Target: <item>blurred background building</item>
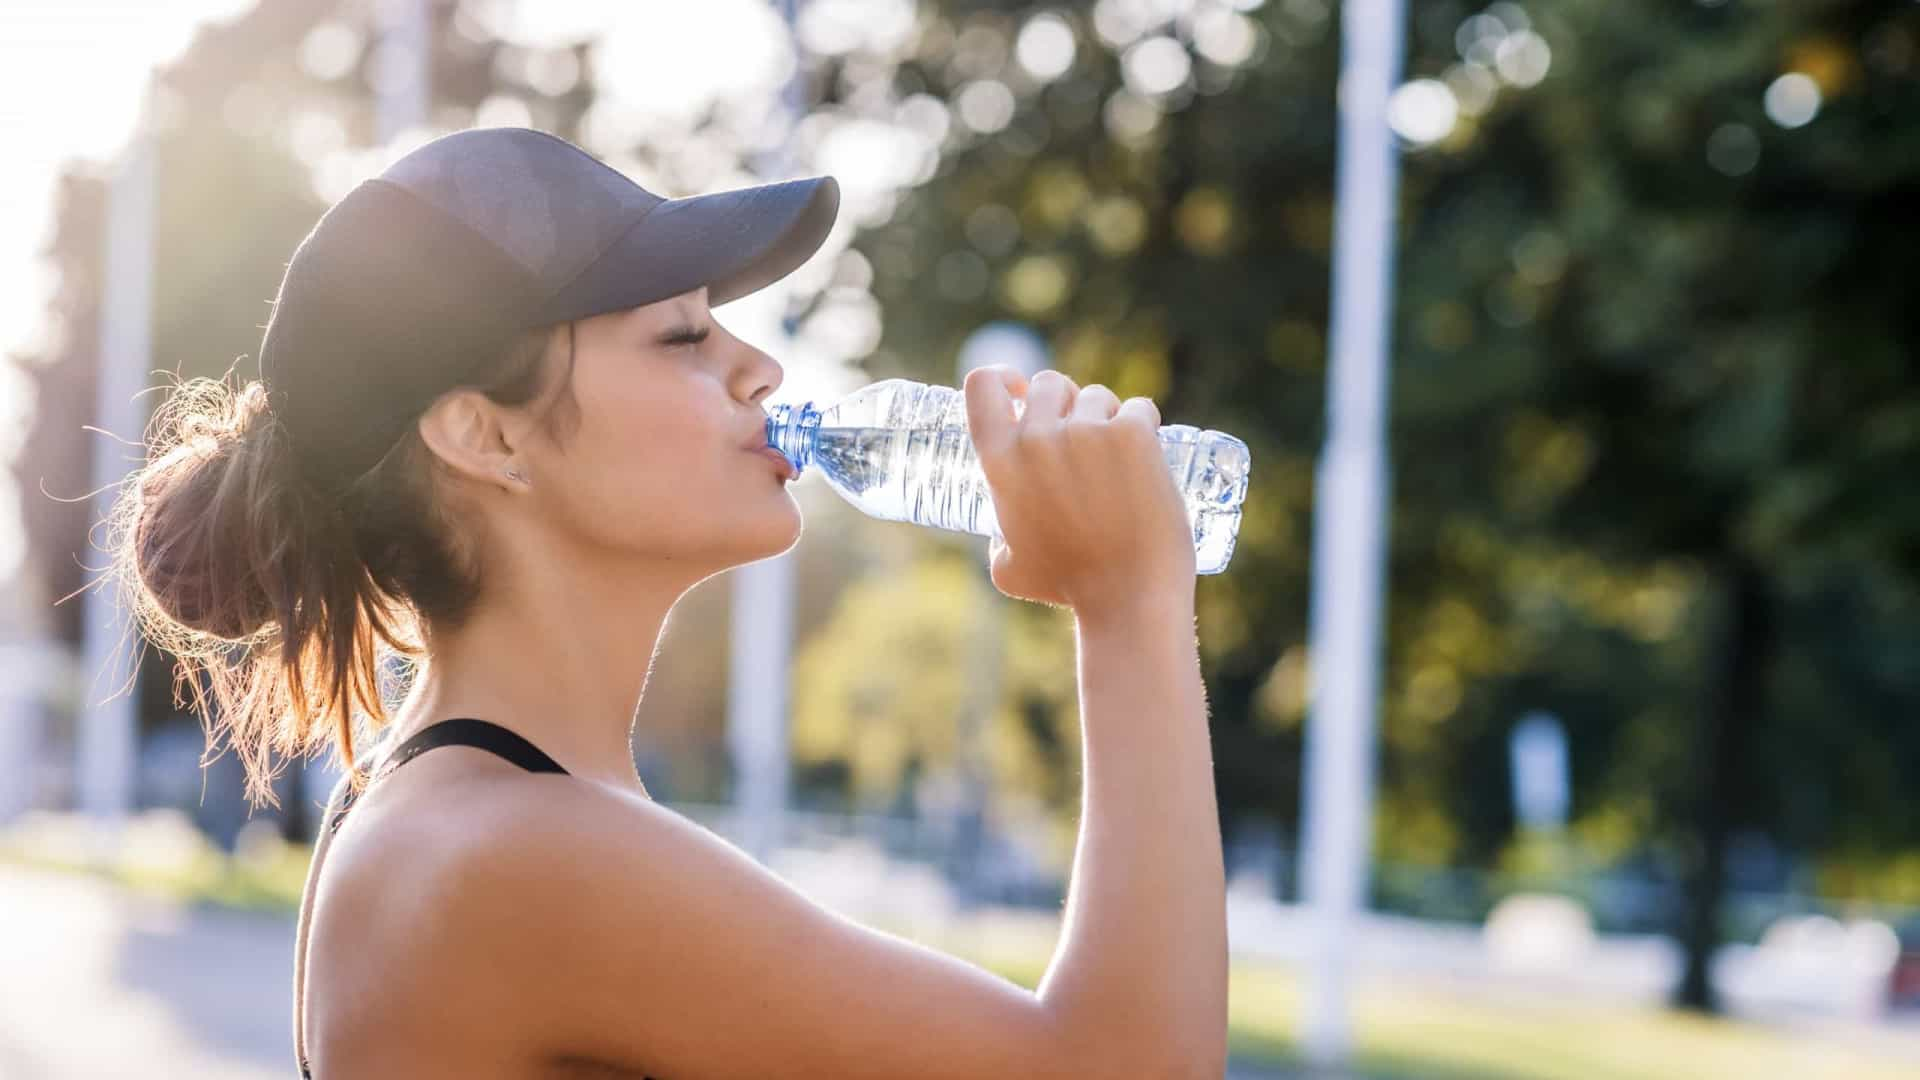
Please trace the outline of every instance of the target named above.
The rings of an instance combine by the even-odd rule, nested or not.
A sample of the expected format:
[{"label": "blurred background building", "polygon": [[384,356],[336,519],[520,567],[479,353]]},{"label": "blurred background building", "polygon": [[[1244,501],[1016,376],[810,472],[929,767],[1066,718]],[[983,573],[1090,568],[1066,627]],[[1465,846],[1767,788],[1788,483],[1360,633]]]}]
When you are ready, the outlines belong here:
[{"label": "blurred background building", "polygon": [[[1913,1076],[1920,1054],[1920,310],[1920,6],[1864,0],[1407,0],[1403,68],[1385,109],[1401,157],[1386,429],[1391,467],[1366,905],[1353,952],[1357,1076]],[[830,399],[873,378],[952,381],[968,344],[1008,342],[1077,378],[1156,398],[1167,419],[1235,432],[1252,446],[1255,471],[1233,568],[1199,584],[1200,627],[1233,892],[1236,1069],[1282,1073],[1296,1060],[1310,925],[1301,908],[1303,766],[1315,666],[1308,631],[1316,463],[1325,443],[1342,13],[1330,0],[722,0],[646,6],[575,0],[220,0],[162,5],[102,0],[14,0],[0,9],[0,113],[21,159],[0,178],[0,394],[9,482],[0,524],[0,1077],[110,1075],[116,1045],[84,1047],[47,1001],[91,1002],[127,1020],[126,1053],[178,1053],[184,1075],[263,1075],[288,1053],[279,938],[329,764],[289,762],[279,810],[247,812],[237,768],[172,701],[170,659],[149,652],[136,668],[122,853],[90,877],[49,869],[84,865],[85,734],[110,687],[89,662],[85,587],[103,564],[90,494],[139,430],[99,431],[102,372],[133,372],[137,388],[252,366],[283,260],[328,203],[426,137],[475,125],[530,124],[575,140],[656,191],[679,195],[808,172],[836,174],[847,196],[835,235],[802,272],[720,315],[788,366],[781,400]],[[1074,837],[1079,781],[1071,621],[995,596],[976,540],[869,521],[806,483],[807,534],[791,559],[784,814],[764,857],[823,901],[1030,979],[1045,961]],[[679,606],[639,717],[635,761],[659,800],[737,835],[737,743],[729,743],[732,584],[723,578]],[[111,192],[141,142],[153,168],[145,358],[107,349]],[[95,966],[31,948],[48,926],[98,945]],[[62,998],[34,990],[59,965],[82,973]],[[154,915],[153,892],[204,902]],[[1661,1009],[1732,1015],[1697,1027]]]}]

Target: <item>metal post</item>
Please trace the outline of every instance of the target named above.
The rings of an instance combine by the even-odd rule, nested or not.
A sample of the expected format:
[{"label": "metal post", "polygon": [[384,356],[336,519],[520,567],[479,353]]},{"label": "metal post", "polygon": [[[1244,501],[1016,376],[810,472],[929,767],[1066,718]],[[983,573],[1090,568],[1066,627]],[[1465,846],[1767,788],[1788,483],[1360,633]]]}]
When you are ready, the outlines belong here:
[{"label": "metal post", "polygon": [[1303,1038],[1307,1057],[1318,1066],[1344,1061],[1352,1044],[1347,997],[1357,917],[1365,902],[1368,871],[1388,467],[1385,438],[1397,159],[1385,109],[1401,70],[1404,0],[1346,0],[1342,13],[1343,57],[1339,96],[1340,119],[1326,440],[1317,473],[1311,613],[1312,690],[1303,813],[1305,839],[1303,884],[1313,919],[1313,956]]},{"label": "metal post", "polygon": [[[735,569],[731,613],[731,637],[728,706],[728,741],[733,767],[733,800],[737,844],[763,863],[782,840],[790,786],[788,717],[787,713],[792,641],[793,557],[792,552]],[[798,0],[773,0],[786,22],[796,53],[796,69],[782,96],[792,122],[786,139],[762,168],[774,178],[784,179],[792,164],[791,137],[805,108],[803,64],[797,62],[800,48],[797,30]]]},{"label": "metal post", "polygon": [[[109,436],[96,439],[91,473],[95,520],[106,520],[130,471],[139,464],[144,418],[139,397],[150,364],[155,171],[148,113],[143,109],[109,187],[94,421]],[[134,799],[138,715],[136,650],[131,649],[133,630],[112,589],[97,587],[86,592],[84,615],[84,659],[88,690],[78,718],[78,792],[81,809],[94,820],[101,856],[113,851]]]}]

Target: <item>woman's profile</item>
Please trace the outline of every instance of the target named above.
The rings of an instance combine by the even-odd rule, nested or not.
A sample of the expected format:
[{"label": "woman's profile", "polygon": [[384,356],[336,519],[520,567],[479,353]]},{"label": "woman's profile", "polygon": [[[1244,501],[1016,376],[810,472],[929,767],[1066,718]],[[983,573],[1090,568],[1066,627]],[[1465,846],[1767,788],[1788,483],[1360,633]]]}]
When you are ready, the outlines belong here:
[{"label": "woman's profile", "polygon": [[[181,658],[181,680],[215,736],[247,763],[250,796],[265,798],[275,758],[330,751],[350,767],[321,824],[296,934],[294,1046],[302,1072],[316,1080],[392,1077],[1217,1077],[1224,1071],[1227,961],[1220,841],[1194,625],[1194,554],[1184,508],[1159,452],[1155,405],[1047,372],[1028,381],[1005,369],[981,369],[966,380],[969,421],[1006,537],[992,549],[993,581],[1008,596],[1072,608],[1077,629],[1085,794],[1062,934],[1043,981],[1031,991],[946,955],[854,924],[817,906],[726,842],[650,799],[633,766],[631,731],[663,625],[680,596],[714,574],[786,551],[803,528],[785,460],[765,449],[765,401],[783,379],[779,364],[729,332],[713,309],[787,275],[821,247],[838,209],[838,186],[822,177],[680,199],[658,198],[564,140],[519,128],[447,135],[414,151],[334,204],[291,256],[262,344],[258,382],[198,380],[180,386],[155,417],[149,461],[128,485],[116,518],[116,566],[147,637]],[[382,663],[397,653],[414,666],[404,702],[382,706]],[[358,754],[369,732],[383,735],[378,756]]]}]

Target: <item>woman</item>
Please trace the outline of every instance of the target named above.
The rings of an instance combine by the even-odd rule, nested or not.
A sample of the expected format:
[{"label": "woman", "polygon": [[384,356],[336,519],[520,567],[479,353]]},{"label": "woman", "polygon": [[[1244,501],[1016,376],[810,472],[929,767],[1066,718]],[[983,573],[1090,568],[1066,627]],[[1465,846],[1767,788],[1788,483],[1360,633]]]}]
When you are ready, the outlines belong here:
[{"label": "woman", "polygon": [[[248,765],[251,795],[264,798],[274,756],[329,748],[353,763],[356,725],[387,732],[385,759],[336,790],[310,871],[297,939],[295,1040],[303,1071],[314,1077],[959,1077],[1220,1076],[1224,1063],[1226,957],[1221,853],[1193,625],[1194,558],[1182,503],[1159,456],[1155,406],[1045,372],[1028,383],[1003,368],[976,372],[965,384],[970,421],[1007,540],[992,550],[993,581],[1007,595],[1072,607],[1078,628],[1085,752],[1085,811],[1061,944],[1033,993],[933,951],[851,924],[814,905],[725,842],[650,800],[633,767],[630,729],[665,618],[682,594],[714,573],[786,551],[802,530],[785,460],[765,450],[763,403],[783,377],[777,362],[730,334],[710,309],[788,274],[822,243],[838,207],[828,177],[663,201],[564,141],[521,129],[449,135],[412,153],[332,207],[292,256],[263,342],[259,383],[189,382],[164,406],[151,459],[123,503],[120,561],[146,632],[185,660],[182,686]],[[412,656],[416,675],[397,712],[382,709],[377,650]]]}]

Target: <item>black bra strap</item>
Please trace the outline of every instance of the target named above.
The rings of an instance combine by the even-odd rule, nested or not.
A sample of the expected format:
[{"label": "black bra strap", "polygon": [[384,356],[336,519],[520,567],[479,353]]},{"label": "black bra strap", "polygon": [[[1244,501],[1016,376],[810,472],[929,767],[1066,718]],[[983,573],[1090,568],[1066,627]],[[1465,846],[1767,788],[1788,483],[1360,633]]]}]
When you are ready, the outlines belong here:
[{"label": "black bra strap", "polygon": [[[486,750],[531,772],[567,774],[564,768],[522,736],[500,725],[474,718],[455,718],[437,722],[421,730],[397,747],[372,772],[369,784],[395,770],[426,751],[440,746],[459,745]],[[330,830],[337,830],[354,800],[354,793],[349,789],[329,825]]]},{"label": "black bra strap", "polygon": [[522,736],[502,726],[474,718],[455,718],[438,722],[423,729],[396,748],[379,771],[391,772],[427,750],[445,745],[465,745],[489,751],[531,772],[566,773],[564,768]]}]

